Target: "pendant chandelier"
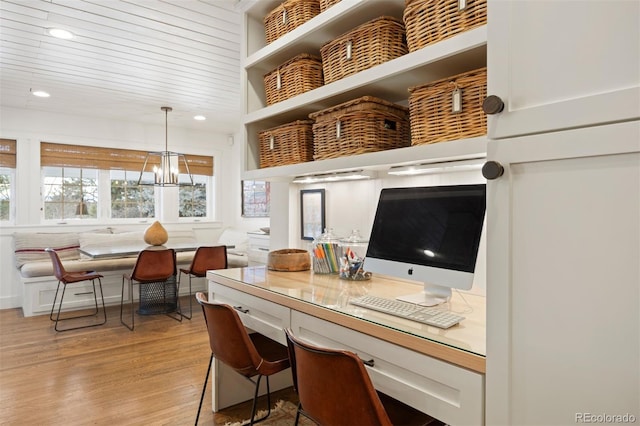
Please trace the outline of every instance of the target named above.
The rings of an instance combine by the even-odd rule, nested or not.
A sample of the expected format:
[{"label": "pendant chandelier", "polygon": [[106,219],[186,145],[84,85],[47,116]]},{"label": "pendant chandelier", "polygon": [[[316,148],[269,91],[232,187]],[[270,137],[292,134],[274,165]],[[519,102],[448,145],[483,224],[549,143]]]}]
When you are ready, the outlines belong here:
[{"label": "pendant chandelier", "polygon": [[[151,185],[163,187],[170,186],[189,185],[193,185],[193,177],[189,171],[189,167],[184,154],[168,151],[168,112],[172,111],[171,107],[164,106],[160,109],[165,112],[165,151],[148,152],[143,165],[138,181],[138,185]],[[145,173],[153,172],[153,181],[143,179]],[[179,178],[180,174],[187,176],[189,182],[180,183]]]}]

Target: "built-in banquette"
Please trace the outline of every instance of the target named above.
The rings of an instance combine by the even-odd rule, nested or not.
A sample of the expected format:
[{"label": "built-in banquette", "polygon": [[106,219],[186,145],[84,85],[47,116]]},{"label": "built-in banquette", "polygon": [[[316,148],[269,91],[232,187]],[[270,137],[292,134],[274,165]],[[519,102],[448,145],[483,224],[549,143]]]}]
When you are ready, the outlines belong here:
[{"label": "built-in banquette", "polygon": [[[50,247],[56,250],[66,270],[71,271],[94,270],[105,276],[102,280],[105,304],[120,304],[122,279],[123,273],[130,272],[135,263],[137,255],[131,255],[103,258],[93,258],[81,253],[104,249],[113,249],[144,245],[143,238],[144,231],[122,232],[115,228],[106,227],[88,232],[60,232],[52,233],[20,232],[14,233],[14,248],[15,260],[22,288],[22,304],[23,312],[26,317],[50,312],[56,289],[57,283],[50,258],[44,249]],[[217,241],[206,245],[216,245],[220,244],[228,246],[228,262],[229,268],[239,267],[248,265],[247,249],[248,239],[246,232],[228,228],[221,233]],[[65,295],[65,309],[80,309],[93,304],[93,289],[88,282],[87,287],[75,286],[72,294]],[[169,239],[166,244],[167,248],[177,244],[199,246],[194,232],[190,231],[169,231]],[[193,257],[195,250],[177,252],[176,257],[178,269],[188,267]],[[204,280],[195,280],[193,290],[206,290],[206,284]],[[180,293],[184,294],[187,288],[183,288]],[[125,301],[130,296],[125,293]]]}]

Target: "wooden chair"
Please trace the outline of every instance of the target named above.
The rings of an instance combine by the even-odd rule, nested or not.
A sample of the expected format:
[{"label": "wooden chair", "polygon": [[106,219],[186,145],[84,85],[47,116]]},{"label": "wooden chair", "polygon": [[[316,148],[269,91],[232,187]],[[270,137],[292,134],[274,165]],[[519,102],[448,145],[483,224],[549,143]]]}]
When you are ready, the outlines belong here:
[{"label": "wooden chair", "polygon": [[192,317],[192,277],[196,277],[201,278],[206,276],[207,270],[226,269],[228,265],[227,258],[227,253],[226,246],[222,245],[218,246],[204,246],[198,247],[195,253],[189,269],[181,268],[178,283],[178,290],[180,287],[182,274],[189,274],[189,315],[187,316],[180,312],[182,316],[190,320]]},{"label": "wooden chair", "polygon": [[439,423],[429,416],[383,394],[379,394],[374,387],[361,359],[355,354],[349,351],[317,347],[295,337],[290,329],[285,329],[293,378],[294,387],[298,394],[299,404],[295,424],[298,424],[300,414],[304,415],[320,425],[370,425],[374,426],[409,425],[424,425],[434,422]]},{"label": "wooden chair", "polygon": [[[123,274],[120,310],[120,319],[122,324],[133,331],[135,326],[135,316],[133,290],[133,285],[138,284],[140,289],[139,314],[158,314],[163,313],[178,321],[182,320],[182,315],[172,316],[171,312],[180,312],[176,281],[176,258],[174,249],[147,249],[140,252],[131,273]],[[131,325],[127,324],[123,318],[125,280],[128,281],[131,313]]]},{"label": "wooden chair", "polygon": [[[50,256],[53,265],[54,275],[58,279],[58,283],[50,315],[50,319],[55,322],[54,329],[57,331],[66,331],[96,326],[105,324],[107,320],[104,298],[101,282],[103,276],[93,271],[69,272],[66,271],[57,253],[51,248],[44,249]],[[67,285],[83,282],[86,281],[91,281],[93,286],[93,291],[95,307],[95,312],[88,314],[71,316],[64,318],[60,318],[61,310]],[[97,316],[99,311],[96,290],[95,281],[98,279],[104,317],[103,322],[63,329],[58,329],[58,322],[73,319],[93,316]],[[55,320],[53,314],[55,307],[59,290],[62,284],[62,292],[57,312]]]},{"label": "wooden chair", "polygon": [[[214,357],[228,366],[255,384],[255,388],[250,423],[252,425],[267,418],[270,414],[271,406],[269,383],[269,376],[284,370],[290,366],[287,347],[258,333],[248,333],[234,308],[228,305],[208,302],[204,293],[196,292],[196,299],[202,307],[208,332],[211,351],[211,355],[204,383],[196,420],[197,425],[208,381],[209,374]],[[266,415],[258,419],[255,418],[260,381],[263,376],[266,378],[268,411]],[[251,379],[257,376],[257,380]]]}]

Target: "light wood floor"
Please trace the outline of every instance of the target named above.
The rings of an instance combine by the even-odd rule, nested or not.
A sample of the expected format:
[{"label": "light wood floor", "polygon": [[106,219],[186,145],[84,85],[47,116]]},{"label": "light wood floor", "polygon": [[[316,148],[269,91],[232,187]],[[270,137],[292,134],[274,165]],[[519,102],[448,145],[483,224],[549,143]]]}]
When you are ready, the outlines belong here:
[{"label": "light wood floor", "polygon": [[[119,323],[119,307],[107,307],[108,322],[102,326],[57,333],[47,315],[24,318],[21,309],[0,310],[0,425],[193,425],[210,354],[207,332],[200,307],[195,304],[193,320],[178,322],[164,315],[136,316],[136,327],[133,333]],[[211,410],[211,384],[209,384],[203,405],[199,424],[223,424],[230,421],[238,421],[249,417],[250,405],[244,404],[213,414]],[[296,400],[290,388],[278,394],[271,401],[283,399]]]}]

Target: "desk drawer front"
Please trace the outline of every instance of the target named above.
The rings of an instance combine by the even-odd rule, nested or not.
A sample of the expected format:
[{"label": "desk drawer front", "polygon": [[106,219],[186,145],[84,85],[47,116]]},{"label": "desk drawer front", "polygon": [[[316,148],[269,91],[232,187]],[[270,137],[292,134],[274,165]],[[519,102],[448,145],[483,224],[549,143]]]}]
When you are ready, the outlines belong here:
[{"label": "desk drawer front", "polygon": [[274,303],[236,290],[210,281],[210,300],[214,300],[219,302],[228,304],[235,307],[244,325],[249,328],[283,344],[287,344],[283,329],[290,326],[290,309]]},{"label": "desk drawer front", "polygon": [[484,425],[484,376],[393,344],[299,312],[292,311],[291,322],[294,334],[320,346],[351,350],[364,360],[374,360],[374,366],[367,369],[376,388],[381,391],[440,420],[452,425]]}]

